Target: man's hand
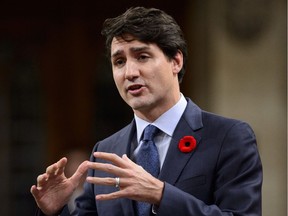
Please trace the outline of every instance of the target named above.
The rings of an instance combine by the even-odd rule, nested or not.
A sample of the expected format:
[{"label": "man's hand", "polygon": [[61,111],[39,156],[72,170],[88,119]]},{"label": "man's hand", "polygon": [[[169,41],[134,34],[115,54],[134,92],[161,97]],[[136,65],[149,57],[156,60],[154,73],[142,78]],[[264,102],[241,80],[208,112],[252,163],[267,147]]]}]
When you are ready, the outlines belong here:
[{"label": "man's hand", "polygon": [[[107,200],[119,198],[127,198],[135,200],[140,201],[148,202],[152,204],[159,205],[162,197],[163,187],[164,189],[164,183],[151,175],[140,166],[135,163],[128,158],[125,154],[121,157],[120,157],[115,154],[100,152],[95,152],[94,155],[95,157],[112,162],[112,164],[104,163],[100,163],[88,162],[88,167],[92,169],[100,170],[105,172],[110,173],[120,178],[119,191],[108,194],[103,194],[95,196],[97,200]],[[109,185],[115,187],[115,178],[107,178],[91,177],[87,177],[87,182],[94,184]]]},{"label": "man's hand", "polygon": [[64,172],[65,167],[67,163],[67,159],[64,157],[57,162],[53,164],[47,168],[45,173],[38,176],[37,181],[37,186],[33,185],[30,190],[38,206],[44,214],[49,215],[53,215],[59,212],[63,207],[69,200],[80,181],[82,176],[87,173],[88,165],[87,167],[88,161],[85,161],[81,164],[79,166],[75,173],[70,178],[66,178]]}]

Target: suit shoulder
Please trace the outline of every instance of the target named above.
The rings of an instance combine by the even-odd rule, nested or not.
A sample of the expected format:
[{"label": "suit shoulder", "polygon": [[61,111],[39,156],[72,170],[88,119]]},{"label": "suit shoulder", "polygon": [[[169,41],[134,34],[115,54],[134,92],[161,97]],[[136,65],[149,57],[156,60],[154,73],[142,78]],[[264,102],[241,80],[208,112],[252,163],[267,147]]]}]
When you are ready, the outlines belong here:
[{"label": "suit shoulder", "polygon": [[255,134],[254,133],[250,125],[246,122],[238,119],[232,118],[227,117],[223,116],[213,113],[205,111],[202,111],[202,118],[204,127],[212,128],[216,129],[215,128],[219,130],[226,131],[236,127],[239,128],[246,128],[251,134]]},{"label": "suit shoulder", "polygon": [[131,129],[132,125],[131,124],[133,123],[131,123],[127,125],[117,131],[109,136],[101,140],[100,142],[104,142],[113,140],[117,139],[116,140],[125,135],[127,135],[127,134]]},{"label": "suit shoulder", "polygon": [[215,113],[210,112],[202,110],[202,113],[203,121],[213,121],[213,123],[218,124],[236,124],[241,122],[245,123],[244,122],[238,119],[231,118],[219,115]]},{"label": "suit shoulder", "polygon": [[113,134],[101,140],[96,143],[93,149],[93,152],[98,150],[99,151],[111,152],[115,152],[114,150],[121,148],[121,147],[126,148],[129,142],[130,139],[131,141],[131,136],[132,136],[135,129],[135,124],[133,120],[132,122],[124,127]]}]

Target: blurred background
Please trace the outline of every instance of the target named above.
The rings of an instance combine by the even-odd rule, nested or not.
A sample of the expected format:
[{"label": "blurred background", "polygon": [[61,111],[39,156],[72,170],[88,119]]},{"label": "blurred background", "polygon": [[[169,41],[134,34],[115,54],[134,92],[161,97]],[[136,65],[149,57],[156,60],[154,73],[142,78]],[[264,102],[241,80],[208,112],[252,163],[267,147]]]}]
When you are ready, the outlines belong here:
[{"label": "blurred background", "polygon": [[182,28],[189,45],[189,54],[188,69],[181,85],[182,92],[193,99],[201,108],[222,115],[243,120],[249,123],[255,131],[264,169],[263,200],[263,216],[287,216],[287,80],[286,65],[287,61],[286,0],[185,0],[171,1],[165,0],[95,1],[38,1],[34,0],[20,1],[11,0],[0,2],[0,148],[1,198],[0,215],[14,216],[25,215],[34,215],[35,205],[29,189],[40,173],[44,172],[47,166],[62,157],[79,151],[81,156],[88,158],[94,144],[99,140],[111,134],[131,121],[133,114],[129,107],[122,101],[114,85],[110,66],[104,55],[104,40],[100,33],[103,21],[109,17],[115,17],[131,6],[158,7],[174,17]]}]

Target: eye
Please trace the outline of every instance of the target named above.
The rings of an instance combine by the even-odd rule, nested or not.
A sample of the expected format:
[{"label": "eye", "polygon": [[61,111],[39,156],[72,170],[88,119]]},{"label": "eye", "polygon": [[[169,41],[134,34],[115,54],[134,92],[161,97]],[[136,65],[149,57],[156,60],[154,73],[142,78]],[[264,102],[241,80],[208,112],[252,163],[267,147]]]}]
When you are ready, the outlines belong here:
[{"label": "eye", "polygon": [[120,67],[124,65],[125,64],[125,60],[122,58],[117,58],[119,59],[115,59],[113,62],[113,65],[117,67]]},{"label": "eye", "polygon": [[148,60],[149,58],[149,56],[145,54],[142,54],[138,56],[137,60],[141,61],[145,61],[144,62]]}]

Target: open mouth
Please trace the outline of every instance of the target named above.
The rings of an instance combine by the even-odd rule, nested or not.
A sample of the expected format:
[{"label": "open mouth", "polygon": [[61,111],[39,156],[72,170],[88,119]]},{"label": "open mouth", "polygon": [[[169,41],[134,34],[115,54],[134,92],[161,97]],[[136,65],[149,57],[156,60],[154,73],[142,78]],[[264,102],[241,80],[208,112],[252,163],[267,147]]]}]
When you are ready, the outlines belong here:
[{"label": "open mouth", "polygon": [[139,84],[134,84],[136,85],[132,85],[128,87],[128,91],[133,91],[138,90],[143,86]]},{"label": "open mouth", "polygon": [[130,85],[128,88],[128,92],[132,95],[137,96],[142,93],[143,89],[144,86],[140,84],[133,84],[135,85]]}]

